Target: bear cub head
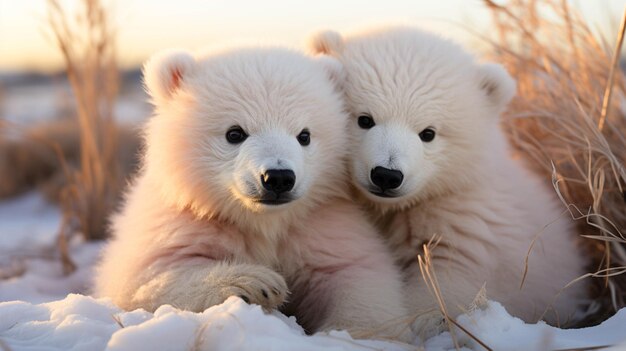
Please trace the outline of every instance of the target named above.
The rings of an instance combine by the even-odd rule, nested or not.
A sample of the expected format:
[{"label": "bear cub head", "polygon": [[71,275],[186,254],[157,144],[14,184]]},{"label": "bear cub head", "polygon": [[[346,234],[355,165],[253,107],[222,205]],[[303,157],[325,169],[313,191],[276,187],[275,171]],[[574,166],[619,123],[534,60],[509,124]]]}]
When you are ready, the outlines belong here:
[{"label": "bear cub head", "polygon": [[479,64],[456,44],[413,28],[393,27],[364,32],[344,37],[333,31],[320,32],[312,38],[311,47],[315,54],[339,59],[344,68],[346,78],[342,85],[348,109],[352,116],[349,126],[353,139],[350,171],[355,185],[371,204],[384,208],[402,208],[423,200],[451,192],[460,191],[480,177],[485,160],[493,148],[505,148],[498,125],[498,117],[515,93],[515,82],[501,66],[493,64]]},{"label": "bear cub head", "polygon": [[342,167],[346,146],[345,128],[347,121],[340,93],[336,88],[342,69],[338,61],[331,58],[313,58],[290,50],[273,48],[250,48],[225,50],[197,56],[181,51],[166,52],[151,58],[144,67],[145,85],[155,107],[155,114],[146,128],[146,152],[144,172],[161,191],[161,198],[182,210],[190,210],[198,216],[216,216],[235,222],[251,220],[260,216],[282,216],[311,206],[339,193],[346,179]]}]

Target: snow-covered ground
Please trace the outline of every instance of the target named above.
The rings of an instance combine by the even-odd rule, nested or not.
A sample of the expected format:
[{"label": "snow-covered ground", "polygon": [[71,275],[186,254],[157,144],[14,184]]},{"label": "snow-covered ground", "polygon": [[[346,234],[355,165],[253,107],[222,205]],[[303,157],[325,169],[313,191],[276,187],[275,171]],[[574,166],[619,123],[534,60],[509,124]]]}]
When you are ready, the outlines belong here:
[{"label": "snow-covered ground", "polygon": [[[49,120],[59,117],[67,117],[74,112],[74,104],[71,88],[68,81],[60,75],[50,76],[38,76],[33,77],[26,74],[9,74],[0,72],[0,119],[19,126],[30,125],[37,122]],[[134,124],[143,121],[151,112],[151,106],[148,102],[147,96],[141,85],[139,70],[123,72],[122,79],[119,93],[114,108],[114,114],[118,120],[124,123]]]},{"label": "snow-covered ground", "polygon": [[[0,203],[0,350],[187,350],[416,350],[453,350],[457,347],[451,334],[447,331],[424,342],[417,340],[413,346],[386,341],[354,340],[345,332],[337,331],[306,336],[293,317],[287,317],[277,312],[266,314],[257,306],[249,305],[234,297],[201,313],[181,311],[169,306],[163,306],[154,313],[138,310],[126,313],[105,299],[95,299],[88,296],[89,279],[101,245],[74,240],[70,244],[70,255],[80,269],[65,278],[62,273],[61,264],[55,250],[56,232],[60,223],[60,213],[54,206],[47,204],[37,193],[30,193],[11,201]],[[485,308],[457,318],[459,323],[493,350],[581,350],[606,345],[615,350],[626,350],[626,308],[598,327],[574,330],[561,330],[542,323],[527,324],[511,316],[496,302],[489,302]],[[455,329],[456,343],[462,350],[484,350],[479,344],[462,331]]]},{"label": "snow-covered ground", "polygon": [[56,207],[49,204],[37,193],[30,193],[11,201],[0,202],[0,280],[0,301],[22,300],[34,303],[39,303],[62,299],[70,292],[86,293],[92,268],[102,243],[84,243],[78,237],[70,242],[71,256],[78,268],[71,276],[64,276],[58,254],[56,243],[61,217],[60,211]]}]

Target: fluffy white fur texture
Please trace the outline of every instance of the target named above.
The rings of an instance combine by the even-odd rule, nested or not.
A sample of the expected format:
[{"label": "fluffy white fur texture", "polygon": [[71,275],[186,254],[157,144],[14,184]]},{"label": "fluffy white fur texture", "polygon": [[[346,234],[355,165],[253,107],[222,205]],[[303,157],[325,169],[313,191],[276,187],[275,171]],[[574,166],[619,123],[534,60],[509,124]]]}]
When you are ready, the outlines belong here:
[{"label": "fluffy white fur texture", "polygon": [[[343,87],[352,120],[349,127],[354,139],[350,167],[353,181],[396,255],[407,281],[407,294],[414,312],[422,314],[415,324],[415,329],[425,336],[435,333],[442,318],[427,312],[437,307],[421,276],[416,258],[424,243],[436,236],[441,236],[441,243],[433,250],[434,268],[450,313],[455,316],[468,306],[485,282],[489,297],[503,303],[510,312],[530,322],[535,321],[549,308],[544,320],[554,324],[563,324],[575,317],[586,294],[585,284],[578,284],[556,296],[567,283],[584,273],[585,262],[576,245],[576,235],[569,217],[545,182],[526,168],[521,160],[515,158],[499,125],[499,116],[515,93],[515,82],[501,66],[494,64],[481,64],[455,44],[431,34],[407,27],[394,27],[366,31],[345,36],[329,30],[313,36],[311,47],[315,53],[338,58],[344,66],[346,77]],[[370,178],[371,169],[378,166],[403,172],[404,179],[398,188],[381,197],[369,192],[377,188]],[[370,129],[360,128],[356,119],[362,115],[371,116],[376,124]],[[437,133],[433,141],[422,141],[419,133],[429,127]],[[527,278],[520,289],[527,253],[531,247]]]},{"label": "fluffy white fur texture", "polygon": [[[128,191],[123,209],[112,219],[113,237],[106,248],[96,276],[96,294],[109,297],[124,309],[144,308],[152,311],[163,303],[198,312],[222,302],[231,295],[238,295],[267,309],[278,308],[295,315],[306,330],[346,329],[356,335],[408,339],[411,333],[408,327],[399,323],[407,314],[402,297],[402,282],[389,251],[361,211],[344,194],[349,180],[345,165],[348,139],[346,129],[348,117],[336,85],[341,79],[342,69],[338,61],[329,57],[314,59],[303,54],[276,48],[250,48],[212,52],[195,57],[185,52],[169,52],[153,57],[144,67],[146,85],[155,106],[155,114],[145,127],[146,148],[143,169]],[[290,203],[268,206],[257,201],[262,191],[261,174],[273,168],[290,169],[297,175]],[[240,144],[229,143],[224,135],[233,126],[240,126],[249,136]],[[307,128],[312,138],[309,145],[300,145],[296,136]]]}]

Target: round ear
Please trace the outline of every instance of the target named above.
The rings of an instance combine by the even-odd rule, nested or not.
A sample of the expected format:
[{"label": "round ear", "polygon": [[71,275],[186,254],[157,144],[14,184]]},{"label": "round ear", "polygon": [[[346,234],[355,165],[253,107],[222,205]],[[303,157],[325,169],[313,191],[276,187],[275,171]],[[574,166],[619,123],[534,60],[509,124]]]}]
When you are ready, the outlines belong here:
[{"label": "round ear", "polygon": [[500,112],[501,112],[512,99],[516,92],[516,82],[500,64],[488,63],[486,64],[482,64],[479,68],[479,83],[480,89],[482,89],[493,106]]},{"label": "round ear", "polygon": [[321,32],[316,33],[310,37],[308,46],[313,53],[315,54],[336,55],[340,54],[343,49],[344,43],[342,36],[337,32],[329,30],[319,31]]},{"label": "round ear", "polygon": [[195,64],[195,60],[189,53],[182,51],[164,51],[153,56],[144,64],[143,69],[144,83],[147,91],[155,103],[169,99],[180,86]]},{"label": "round ear", "polygon": [[315,57],[316,61],[321,64],[326,72],[327,76],[339,91],[341,91],[345,77],[345,72],[343,66],[339,60],[330,56],[324,55],[320,55]]}]

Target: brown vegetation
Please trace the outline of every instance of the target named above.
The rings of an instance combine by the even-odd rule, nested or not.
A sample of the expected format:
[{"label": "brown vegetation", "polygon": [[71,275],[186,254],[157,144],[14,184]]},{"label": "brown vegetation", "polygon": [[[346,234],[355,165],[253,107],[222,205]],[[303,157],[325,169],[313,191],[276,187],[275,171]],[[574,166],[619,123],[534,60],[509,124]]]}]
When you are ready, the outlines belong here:
[{"label": "brown vegetation", "polygon": [[623,71],[614,65],[618,45],[611,45],[599,40],[579,14],[572,10],[566,0],[511,0],[502,5],[485,0],[492,13],[497,30],[497,39],[489,42],[493,44],[492,59],[503,64],[518,82],[518,93],[506,115],[504,126],[519,153],[553,184],[564,205],[577,221],[579,233],[584,237],[582,245],[593,260],[590,277],[594,277],[595,295],[601,297],[591,324],[602,320],[626,304],[626,255],[626,128],[626,112],[622,107],[626,100],[626,78]]},{"label": "brown vegetation", "polygon": [[[13,197],[34,189],[42,191],[47,200],[56,203],[60,203],[62,199],[62,194],[69,184],[67,173],[77,172],[80,168],[80,139],[79,126],[74,118],[63,118],[38,123],[33,126],[21,128],[8,123],[4,132],[0,131],[0,189],[0,199]],[[137,169],[139,161],[138,152],[140,140],[136,130],[130,127],[120,126],[114,142],[118,146],[117,161],[120,166],[121,174],[127,178]],[[19,137],[11,138],[8,134],[17,134]]]},{"label": "brown vegetation", "polygon": [[61,200],[64,218],[60,236],[80,232],[89,240],[106,238],[106,219],[113,209],[123,183],[117,158],[118,147],[116,143],[118,130],[113,114],[114,104],[118,87],[118,72],[115,49],[115,34],[111,27],[105,10],[99,0],[83,0],[79,2],[79,8],[75,13],[67,12],[59,0],[48,0],[48,22],[57,45],[65,60],[66,70],[76,102],[80,141],[80,163],[78,171],[67,170],[68,185],[64,190]]}]

